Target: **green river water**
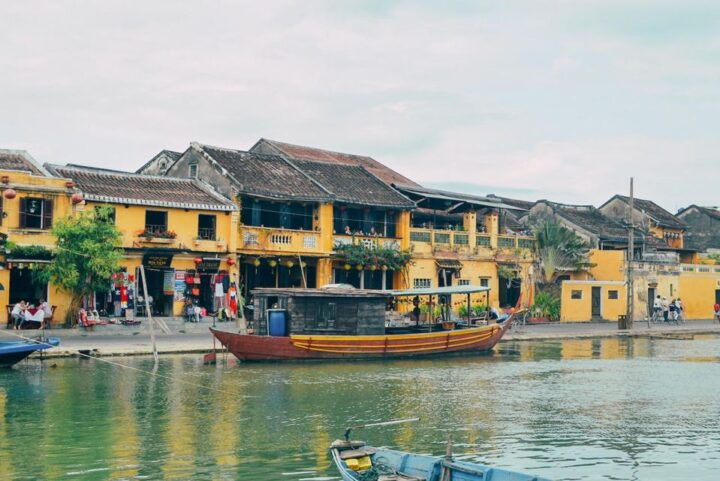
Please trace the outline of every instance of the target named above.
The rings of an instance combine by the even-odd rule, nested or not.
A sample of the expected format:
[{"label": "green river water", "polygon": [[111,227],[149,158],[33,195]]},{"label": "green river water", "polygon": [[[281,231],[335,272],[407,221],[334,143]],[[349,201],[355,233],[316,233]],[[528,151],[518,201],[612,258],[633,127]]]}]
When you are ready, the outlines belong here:
[{"label": "green river water", "polygon": [[[540,474],[556,480],[720,480],[720,337],[698,336],[693,339],[608,339],[504,343],[491,356],[412,361],[315,364],[234,365],[203,366],[199,355],[161,357],[158,373],[172,379],[158,378],[91,360],[66,359],[47,362],[30,361],[0,372],[0,480],[339,480],[326,449],[347,424],[419,416],[420,422],[357,431],[356,437],[373,443],[423,453],[442,454],[447,434],[453,432],[457,457]],[[151,371],[152,358],[112,358],[116,362]],[[188,383],[212,386],[214,392]]]}]

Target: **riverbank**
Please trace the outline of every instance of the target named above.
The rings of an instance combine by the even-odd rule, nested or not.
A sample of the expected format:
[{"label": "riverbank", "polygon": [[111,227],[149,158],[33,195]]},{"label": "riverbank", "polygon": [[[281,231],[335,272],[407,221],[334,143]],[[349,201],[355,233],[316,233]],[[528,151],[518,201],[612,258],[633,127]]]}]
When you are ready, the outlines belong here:
[{"label": "riverbank", "polygon": [[[653,324],[649,329],[646,323],[636,323],[633,330],[618,330],[616,325],[611,323],[558,323],[531,325],[515,327],[500,342],[600,338],[635,337],[684,337],[702,334],[720,334],[720,324],[709,320],[687,321],[681,326]],[[78,356],[78,352],[95,356],[116,356],[149,355],[153,353],[149,333],[145,327],[119,328],[112,326],[98,326],[95,331],[86,332],[75,329],[51,329],[46,331],[45,335],[62,339],[60,346],[44,352],[43,356],[47,358],[68,357]],[[214,348],[221,349],[219,343],[213,343],[213,338],[209,331],[210,323],[173,326],[172,334],[156,333],[158,354],[177,354],[208,353]],[[12,339],[12,334],[21,334],[27,337],[33,337],[39,335],[38,331],[1,331],[3,335],[1,339]],[[233,328],[232,324],[220,324],[219,328]]]}]

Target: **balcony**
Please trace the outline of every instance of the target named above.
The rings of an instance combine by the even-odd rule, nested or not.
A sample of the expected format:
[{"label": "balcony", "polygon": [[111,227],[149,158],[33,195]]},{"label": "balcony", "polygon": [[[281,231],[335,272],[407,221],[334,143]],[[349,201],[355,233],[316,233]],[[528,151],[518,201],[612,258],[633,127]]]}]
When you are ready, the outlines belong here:
[{"label": "balcony", "polygon": [[341,244],[339,245],[361,244],[367,248],[384,247],[399,248],[399,243],[397,239],[384,237],[374,236],[344,235],[333,235],[333,245]]},{"label": "balcony", "polygon": [[410,240],[414,247],[416,252],[423,253],[428,253],[436,251],[470,251],[470,234],[465,231],[461,231],[445,229],[410,228]]},{"label": "balcony", "polygon": [[321,253],[320,232],[274,228],[270,228],[246,226],[241,226],[240,230],[241,236],[240,249],[264,252]]}]

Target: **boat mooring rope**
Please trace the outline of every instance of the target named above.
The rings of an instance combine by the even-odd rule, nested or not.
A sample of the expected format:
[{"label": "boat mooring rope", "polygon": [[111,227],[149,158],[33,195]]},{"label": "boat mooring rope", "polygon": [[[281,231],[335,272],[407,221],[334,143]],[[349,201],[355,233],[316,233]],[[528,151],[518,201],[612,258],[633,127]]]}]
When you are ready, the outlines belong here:
[{"label": "boat mooring rope", "polygon": [[[191,386],[197,387],[215,392],[237,396],[237,393],[234,393],[220,389],[205,385],[182,380],[161,374],[153,371],[149,371],[105,359],[100,357],[94,356],[75,350],[75,351],[79,356],[105,363],[110,365],[127,369],[159,378],[166,379],[170,381]],[[9,335],[28,341],[38,344],[44,344],[47,342],[10,332],[4,332],[0,330],[1,333]],[[252,396],[240,396],[243,397],[254,397]]]}]

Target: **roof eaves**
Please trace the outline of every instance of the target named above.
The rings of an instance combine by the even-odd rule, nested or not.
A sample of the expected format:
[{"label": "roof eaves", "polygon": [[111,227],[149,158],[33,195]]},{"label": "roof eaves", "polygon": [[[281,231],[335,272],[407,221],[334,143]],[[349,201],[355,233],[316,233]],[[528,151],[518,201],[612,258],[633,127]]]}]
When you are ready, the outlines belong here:
[{"label": "roof eaves", "polygon": [[235,206],[211,204],[201,204],[181,202],[174,202],[139,199],[119,197],[106,196],[95,194],[84,194],[85,201],[103,202],[107,203],[120,204],[139,205],[161,207],[200,210],[227,211],[238,210]]}]

